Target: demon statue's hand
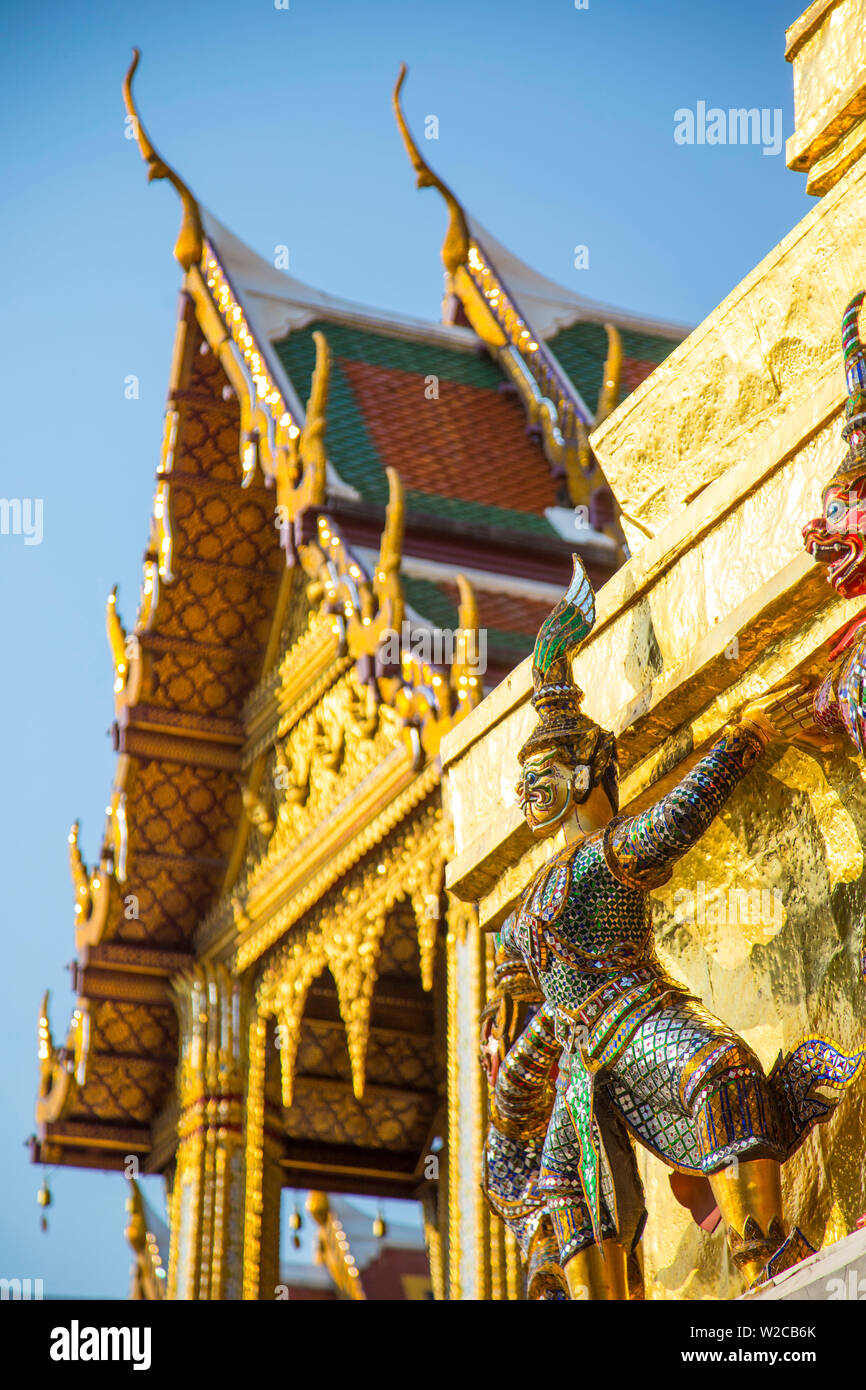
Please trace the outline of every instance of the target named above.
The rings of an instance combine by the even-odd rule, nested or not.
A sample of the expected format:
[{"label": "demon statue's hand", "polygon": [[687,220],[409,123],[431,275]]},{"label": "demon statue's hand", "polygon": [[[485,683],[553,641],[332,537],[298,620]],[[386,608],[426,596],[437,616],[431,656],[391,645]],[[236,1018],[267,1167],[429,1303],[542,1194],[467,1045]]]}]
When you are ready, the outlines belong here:
[{"label": "demon statue's hand", "polygon": [[813,708],[814,692],[813,683],[804,680],[779,690],[772,691],[747,703],[740,711],[737,722],[751,728],[765,744],[775,740],[815,747],[828,752],[834,745],[824,730],[815,722]]},{"label": "demon statue's hand", "polygon": [[499,1066],[520,1034],[527,1018],[526,998],[514,998],[510,992],[500,989],[495,991],[481,1013],[479,1035],[479,1058],[491,1089],[495,1087]]},{"label": "demon statue's hand", "polygon": [[482,1017],[479,1038],[479,1053],[481,1065],[490,1087],[492,1091],[495,1086],[501,1060],[501,1044],[497,1032],[497,1021],[495,1012]]}]

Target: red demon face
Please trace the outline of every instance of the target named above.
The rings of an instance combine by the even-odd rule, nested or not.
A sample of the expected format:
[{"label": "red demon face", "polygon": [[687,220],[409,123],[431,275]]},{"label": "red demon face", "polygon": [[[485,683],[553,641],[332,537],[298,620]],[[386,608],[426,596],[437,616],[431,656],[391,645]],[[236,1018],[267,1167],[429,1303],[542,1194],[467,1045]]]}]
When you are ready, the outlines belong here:
[{"label": "red demon face", "polygon": [[866,593],[866,474],[851,481],[831,482],[823,492],[823,515],[807,523],[803,530],[804,546],[814,559],[827,566],[827,579],[839,595],[846,598]]}]

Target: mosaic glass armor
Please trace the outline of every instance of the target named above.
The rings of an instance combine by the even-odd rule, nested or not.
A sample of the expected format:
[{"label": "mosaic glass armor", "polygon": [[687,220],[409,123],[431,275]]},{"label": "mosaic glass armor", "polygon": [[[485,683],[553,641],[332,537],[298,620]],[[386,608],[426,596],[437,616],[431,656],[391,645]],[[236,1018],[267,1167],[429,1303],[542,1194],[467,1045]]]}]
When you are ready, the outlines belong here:
[{"label": "mosaic glass armor", "polygon": [[[804,1045],[766,1076],[757,1057],[742,1039],[664,972],[655,953],[648,890],[666,882],[676,861],[696,843],[761,752],[761,741],[747,728],[733,726],[669,795],[635,817],[615,819],[603,830],[560,852],[535,876],[499,936],[500,958],[523,961],[545,1002],[525,1043],[535,1051],[531,1066],[517,1048],[514,1065],[527,1089],[559,1046],[556,1092],[530,1193],[550,1211],[563,1262],[588,1245],[614,1236],[630,1250],[639,1238],[645,1216],[636,1171],[622,1132],[628,1131],[656,1155],[680,1171],[710,1175],[736,1159],[770,1158],[783,1162],[819,1114],[807,1112],[792,1099],[795,1072],[800,1074],[800,1096],[810,1092],[819,1071],[846,1085],[858,1071],[863,1057],[847,1058],[821,1039]],[[523,1119],[533,1110],[527,1099],[516,1110]]]},{"label": "mosaic glass armor", "polygon": [[[494,1211],[508,1226],[520,1247],[527,1273],[527,1296],[532,1299],[566,1299],[560,1251],[570,1246],[562,1235],[566,1224],[581,1223],[582,1214],[568,1198],[550,1197],[540,1185],[541,1161],[556,1093],[556,1081],[562,1048],[554,1022],[554,1010],[545,1004],[534,1012],[505,1057],[490,1093],[490,1122],[483,1156],[482,1186]],[[624,1195],[629,1197],[631,1219],[623,1222],[629,1226],[631,1247],[637,1245],[646,1217],[642,1190],[627,1132],[620,1121],[602,1107],[598,1120],[605,1135],[607,1148],[617,1154],[617,1183],[620,1194],[620,1219],[626,1218]],[[629,1270],[631,1298],[643,1298],[642,1275],[636,1261]],[[505,957],[499,955],[496,975],[501,979]],[[619,1128],[618,1145],[611,1132]]]},{"label": "mosaic glass armor", "polygon": [[546,1201],[538,1186],[540,1161],[554,1096],[552,1079],[561,1050],[547,1007],[539,1009],[531,1017],[502,1062],[491,1095],[491,1118],[482,1160],[482,1186],[494,1211],[500,1216],[517,1240],[527,1272],[527,1296],[538,1299],[567,1299],[559,1261],[559,1249]]},{"label": "mosaic glass armor", "polygon": [[485,1189],[528,1253],[531,1233],[549,1218],[570,1297],[623,1298],[628,1258],[634,1256],[646,1216],[631,1140],[636,1139],[699,1188],[710,1191],[725,1221],[733,1258],[751,1284],[803,1257],[809,1246],[797,1227],[785,1238],[779,1169],[813,1124],[829,1115],[832,1105],[815,1094],[819,1083],[842,1090],[863,1067],[863,1053],[848,1057],[821,1038],[808,1039],[766,1073],[749,1045],[663,970],[655,952],[649,892],[669,880],[675,863],[698,842],[777,730],[767,712],[792,692],[774,692],[751,702],[673,790],[636,816],[619,816],[616,740],[581,711],[582,692],[573,679],[570,657],[592,629],[596,612],[591,588],[576,556],[572,583],[539,632],[534,653],[532,702],[539,722],[517,755],[523,772],[515,790],[527,823],[536,835],[563,833],[566,844],[532,879],[497,939],[497,982],[504,999],[510,991],[539,1005],[533,1021],[519,1026],[502,1003],[498,1076],[488,1069],[493,1091],[485,1170]]},{"label": "mosaic glass armor", "polygon": [[[557,1211],[564,1258],[593,1241],[622,1235],[623,1164],[614,1155],[617,1120],[664,1160],[689,1171],[713,1173],[733,1156],[785,1156],[784,1139],[761,1065],[748,1046],[663,971],[655,953],[648,889],[666,882],[676,861],[699,839],[760,752],[761,741],[747,729],[729,729],[680,784],[657,804],[634,817],[613,820],[606,829],[560,852],[537,874],[501,933],[502,954],[524,960],[547,1004],[541,1015],[562,1050],[556,1093],[541,1156],[537,1189]],[[611,1113],[599,1124],[599,1106]]]}]

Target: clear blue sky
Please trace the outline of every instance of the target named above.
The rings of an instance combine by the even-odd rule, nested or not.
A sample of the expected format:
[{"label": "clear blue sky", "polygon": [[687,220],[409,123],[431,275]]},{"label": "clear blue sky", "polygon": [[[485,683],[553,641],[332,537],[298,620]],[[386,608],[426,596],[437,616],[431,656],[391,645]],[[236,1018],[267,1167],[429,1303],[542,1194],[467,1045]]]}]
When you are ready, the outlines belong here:
[{"label": "clear blue sky", "polygon": [[[3,496],[43,499],[43,544],[1,535],[2,637],[4,998],[0,1027],[3,1086],[0,1143],[0,1276],[44,1278],[46,1293],[125,1297],[129,1262],[123,1234],[124,1185],[120,1176],[57,1170],[49,1235],[38,1230],[39,1171],[29,1166],[23,1141],[33,1128],[38,1004],[44,987],[52,988],[54,1037],[63,1040],[73,1002],[64,965],[73,955],[73,908],[65,835],[78,815],[87,862],[97,854],[114,761],[106,733],[112,719],[111,668],[104,630],[105,597],[117,581],[126,625],[134,621],[157,460],[180,274],[171,254],[179,221],[177,198],[165,182],[148,186],[137,147],[125,138],[121,83],[133,43],[144,52],[136,89],[154,143],[219,217],[265,255],[287,243],[293,274],[332,293],[434,319],[439,315],[444,208],[434,191],[417,192],[390,113],[390,92],[402,59],[411,67],[404,102],[417,133],[429,113],[439,117],[440,139],[424,149],[470,210],[504,243],[548,275],[585,294],[649,314],[697,324],[809,209],[802,178],[756,147],[678,146],[673,139],[675,109],[696,106],[782,108],[785,138],[793,129],[791,70],[783,59],[785,31],[806,1],[593,0],[579,12],[571,0],[444,0],[417,6],[394,0],[294,0],[285,12],[265,0],[149,0],[146,5],[49,0],[6,8],[0,66],[4,201],[2,256],[7,327],[2,339]],[[574,270],[573,247],[590,247],[590,269]],[[124,399],[124,378],[140,379],[140,399]]]}]

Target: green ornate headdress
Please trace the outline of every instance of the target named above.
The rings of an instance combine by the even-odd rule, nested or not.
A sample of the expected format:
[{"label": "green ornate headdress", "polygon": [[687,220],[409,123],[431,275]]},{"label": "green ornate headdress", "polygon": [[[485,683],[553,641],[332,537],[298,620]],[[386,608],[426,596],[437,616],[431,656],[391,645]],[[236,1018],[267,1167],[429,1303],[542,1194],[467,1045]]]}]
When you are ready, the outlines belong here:
[{"label": "green ornate headdress", "polygon": [[518,751],[521,766],[529,756],[553,748],[561,748],[575,763],[587,766],[590,771],[590,786],[602,781],[609,769],[615,780],[615,742],[612,734],[602,728],[581,711],[583,692],[573,679],[570,660],[594,627],[596,613],[593,590],[580,558],[574,554],[572,581],[567,591],[540,628],[534,649],[532,673],[534,690],[532,704],[539,718],[538,726]]},{"label": "green ornate headdress", "polygon": [[851,300],[844,313],[842,321],[842,342],[847,389],[846,422],[841,435],[848,445],[848,451],[834,475],[833,482],[851,480],[866,473],[866,351],[860,337],[859,326],[860,314],[866,291],[861,291]]}]

